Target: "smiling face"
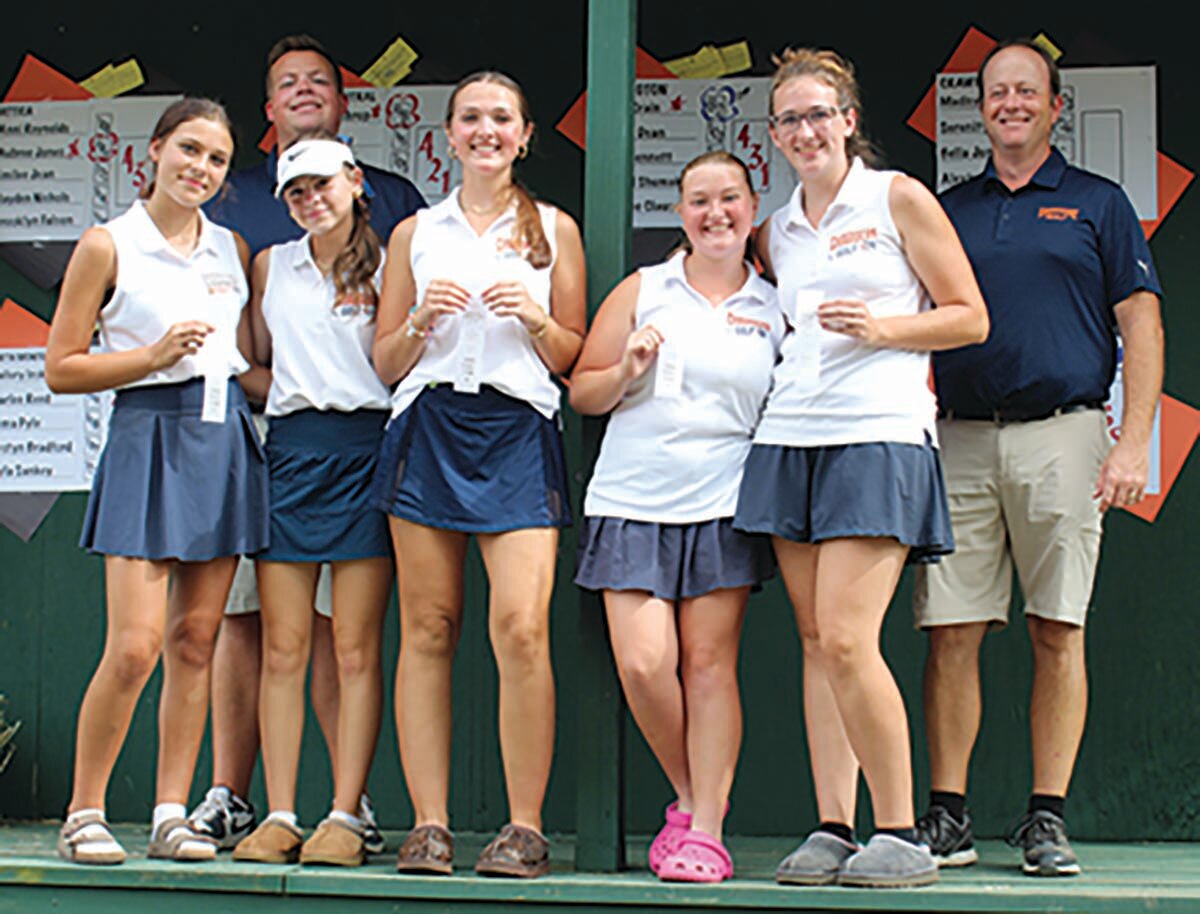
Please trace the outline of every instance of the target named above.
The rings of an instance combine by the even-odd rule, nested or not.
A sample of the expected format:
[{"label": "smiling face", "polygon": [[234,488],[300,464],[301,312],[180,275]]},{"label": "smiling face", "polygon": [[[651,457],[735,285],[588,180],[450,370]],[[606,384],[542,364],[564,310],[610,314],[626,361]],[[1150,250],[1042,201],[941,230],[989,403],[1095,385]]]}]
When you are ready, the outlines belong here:
[{"label": "smiling face", "polygon": [[181,206],[198,208],[212,198],[220,187],[227,173],[233,154],[233,139],[227,127],[219,121],[203,117],[196,117],[182,122],[165,136],[152,140],[149,146],[149,156],[155,166],[154,195],[165,194]]},{"label": "smiling face", "polygon": [[336,134],[348,104],[346,97],[339,93],[332,67],[328,60],[314,51],[296,50],[283,54],[271,67],[268,74],[269,97],[265,105],[266,118],[276,126],[280,148],[284,148],[299,136],[320,131]]},{"label": "smiling face", "polygon": [[289,182],[282,194],[293,220],[304,230],[314,235],[322,235],[345,223],[353,217],[354,200],[362,191],[362,174],[358,169],[344,168],[332,176],[312,175],[303,175]]},{"label": "smiling face", "polygon": [[685,233],[694,253],[707,257],[720,258],[734,254],[739,258],[743,255],[757,209],[757,197],[747,182],[744,170],[735,163],[714,162],[701,164],[689,169],[683,177],[680,201],[677,205]]},{"label": "smiling face", "polygon": [[462,87],[457,93],[446,129],[451,148],[465,169],[488,174],[508,170],[532,137],[533,126],[523,114],[521,101],[512,90],[495,82],[477,81]]},{"label": "smiling face", "polygon": [[773,96],[773,120],[770,130],[773,142],[779,148],[803,182],[822,176],[837,178],[850,166],[845,143],[857,127],[857,113],[853,109],[844,111],[835,86],[812,75],[803,75],[786,81],[775,89]]},{"label": "smiling face", "polygon": [[1060,116],[1063,102],[1061,96],[1052,96],[1049,71],[1044,60],[1034,50],[1015,45],[1000,51],[988,62],[983,74],[983,87],[981,108],[985,130],[994,149],[1017,154],[1029,154],[1048,149],[1053,126]]}]

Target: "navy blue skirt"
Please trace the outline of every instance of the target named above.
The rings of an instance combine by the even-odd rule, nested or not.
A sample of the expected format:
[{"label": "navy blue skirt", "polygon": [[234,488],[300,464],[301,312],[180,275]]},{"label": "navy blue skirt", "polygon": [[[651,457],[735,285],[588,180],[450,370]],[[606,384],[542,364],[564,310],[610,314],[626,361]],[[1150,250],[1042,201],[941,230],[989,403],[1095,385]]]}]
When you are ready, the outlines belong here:
[{"label": "navy blue skirt", "polygon": [[83,525],[80,546],[94,553],[157,560],[207,561],[218,557],[260,552],[268,543],[267,471],[265,457],[240,385],[231,378],[225,423],[202,423],[203,380],[195,379],[183,383],[132,388],[117,392],[106,444],[95,475]]},{"label": "navy blue skirt", "polygon": [[803,544],[849,537],[890,537],[909,547],[908,563],[930,563],[955,549],[938,449],[928,442],[924,446],[899,443],[870,443],[808,448],[755,444],[748,455],[734,520],[735,528],[752,533],[766,533]]},{"label": "navy blue skirt", "polygon": [[364,409],[350,413],[309,409],[270,419],[266,447],[270,477],[270,547],[255,558],[283,562],[330,562],[391,556],[391,547],[386,516],[371,504],[371,486],[388,411]]},{"label": "navy blue skirt", "polygon": [[769,537],[747,534],[733,529],[731,518],[680,524],[644,522],[606,516],[591,516],[583,518],[575,583],[590,590],[642,590],[664,600],[676,600],[697,597],[721,589],[759,585],[774,575],[775,565]]},{"label": "navy blue skirt", "polygon": [[523,401],[484,386],[478,394],[456,393],[450,385],[428,386],[405,411],[391,421],[385,432],[373,488],[375,506],[393,515],[425,526],[477,533],[569,525],[571,521],[562,438],[556,424]]}]

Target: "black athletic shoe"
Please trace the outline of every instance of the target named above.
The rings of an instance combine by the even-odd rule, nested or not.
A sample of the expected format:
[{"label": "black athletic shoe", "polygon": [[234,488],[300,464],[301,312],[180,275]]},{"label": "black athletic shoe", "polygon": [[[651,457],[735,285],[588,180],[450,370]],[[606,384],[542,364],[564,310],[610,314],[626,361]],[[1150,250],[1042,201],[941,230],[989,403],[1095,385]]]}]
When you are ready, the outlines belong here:
[{"label": "black athletic shoe", "polygon": [[1070,876],[1079,874],[1082,870],[1069,843],[1064,819],[1047,810],[1038,810],[1024,815],[1007,839],[1008,844],[1023,849],[1023,873],[1033,876]]},{"label": "black athletic shoe", "polygon": [[217,843],[218,849],[230,850],[255,829],[257,822],[254,808],[250,803],[223,786],[210,788],[204,799],[187,819],[195,831],[212,839]]},{"label": "black athletic shoe", "polygon": [[380,831],[376,820],[373,806],[368,796],[365,793],[361,795],[358,816],[363,823],[364,850],[369,854],[379,854],[384,852],[386,848],[385,840]]},{"label": "black athletic shoe", "polygon": [[979,859],[974,844],[970,815],[964,811],[964,819],[960,824],[944,806],[934,804],[930,806],[927,812],[916,821],[916,829],[919,842],[927,845],[939,867],[955,867],[971,865]]}]

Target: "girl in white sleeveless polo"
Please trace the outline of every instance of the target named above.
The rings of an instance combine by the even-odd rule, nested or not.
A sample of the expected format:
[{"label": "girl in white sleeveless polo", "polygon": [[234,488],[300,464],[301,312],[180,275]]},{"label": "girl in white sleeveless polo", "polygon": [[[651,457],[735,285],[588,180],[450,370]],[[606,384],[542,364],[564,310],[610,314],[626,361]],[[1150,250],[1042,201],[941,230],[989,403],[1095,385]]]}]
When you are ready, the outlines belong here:
[{"label": "girl in white sleeveless polo", "polygon": [[[251,315],[256,360],[272,370],[265,412],[270,426],[267,442],[271,489],[271,543],[256,559],[263,628],[263,661],[260,691],[260,729],[270,815],[234,849],[234,860],[358,865],[365,861],[364,824],[356,815],[378,736],[382,706],[381,643],[383,617],[394,576],[385,516],[371,505],[370,488],[390,397],[370,361],[382,259],[381,243],[370,226],[360,171],[348,146],[333,139],[302,139],[280,154],[276,190],[306,236],[267,248],[256,257],[252,273]],[[305,705],[304,691],[319,570],[324,563],[332,564],[334,654],[338,662],[339,726],[332,811],[305,842],[295,817],[295,797]]]},{"label": "girl in white sleeveless polo", "polygon": [[[176,860],[212,860],[216,847],[187,824],[185,807],[208,708],[192,696],[206,694],[211,651],[238,555],[267,545],[265,464],[242,391],[233,377],[249,367],[238,345],[239,323],[247,294],[244,245],[231,233],[210,223],[199,208],[220,189],[234,151],[230,124],[224,110],[211,100],[186,98],[168,107],[155,127],[148,150],[156,175],[127,213],[84,233],[69,263],[51,329],[46,358],[46,381],[54,392],[78,393],[117,388],[108,439],[89,498],[81,545],[104,556],[109,619],[104,653],[79,709],[73,794],[57,848],[64,858],[78,863],[115,864],[126,857],[103,818],[106,788],[142,688],[163,652],[164,678],[160,711],[158,784],[148,855]],[[90,352],[92,329],[99,321],[101,352]]]},{"label": "girl in white sleeveless polo", "polygon": [[[866,167],[871,150],[861,133],[858,91],[851,66],[833,52],[804,49],[784,53],[771,90],[771,138],[792,165],[800,182],[791,201],[765,223],[757,241],[760,255],[778,281],[782,306],[792,326],[743,478],[734,526],[770,535],[799,624],[804,651],[805,717],[821,824],[778,868],[777,879],[784,883],[899,887],[936,882],[937,866],[914,829],[909,732],[904,704],[878,644],[883,619],[905,562],[930,560],[952,548],[946,497],[933,436],[934,406],[927,384],[929,350],[976,342],[987,333],[987,312],[956,234],[932,194],[911,177]],[[877,832],[862,850],[853,841],[854,808],[860,763],[870,789]]]},{"label": "girl in white sleeveless polo", "polygon": [[769,385],[784,326],[774,289],[744,260],[757,203],[747,166],[726,152],[712,152],[691,161],[681,173],[679,210],[687,238],[687,250],[623,280],[601,306],[572,379],[571,404],[583,414],[612,413],[587,494],[577,584],[602,591],[618,669],[633,715],[677,794],[649,851],[650,868],[663,880],[718,882],[732,876],[732,860],[720,838],[740,742],[741,714],[737,677],[738,646],[749,592],[774,572],[768,539],[734,531],[732,521],[745,460]]},{"label": "girl in white sleeveless polo", "polygon": [[580,349],[586,320],[583,254],[577,227],[567,214],[537,202],[513,180],[513,162],[525,155],[534,127],[518,84],[502,74],[486,72],[465,77],[451,95],[445,127],[451,153],[461,162],[463,182],[445,201],[398,225],[390,240],[374,355],[384,382],[397,385],[376,479],[377,503],[389,513],[400,584],[401,642],[397,687],[400,753],[415,814],[414,828],[400,849],[396,868],[403,872],[450,874],[454,855],[448,812],[451,668],[463,610],[463,567],[469,535],[479,544],[489,580],[489,629],[499,671],[500,733],[510,819],[476,861],[477,873],[534,878],[549,870],[548,844],[541,832],[541,812],[554,746],[554,690],[549,651],[549,610],[559,529],[570,520],[554,375],[569,371]]}]

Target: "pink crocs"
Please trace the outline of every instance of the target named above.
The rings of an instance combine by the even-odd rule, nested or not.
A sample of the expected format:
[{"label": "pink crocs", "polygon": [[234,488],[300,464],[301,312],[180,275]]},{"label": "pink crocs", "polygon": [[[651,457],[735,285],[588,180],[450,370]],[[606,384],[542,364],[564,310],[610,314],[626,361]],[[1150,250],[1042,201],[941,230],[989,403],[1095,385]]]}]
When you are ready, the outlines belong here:
[{"label": "pink crocs", "polygon": [[648,854],[649,867],[653,873],[660,876],[660,869],[664,861],[675,852],[680,842],[688,833],[691,827],[692,817],[690,813],[680,812],[677,801],[670,804],[665,811],[665,823],[653,840],[649,847]]},{"label": "pink crocs", "polygon": [[718,883],[732,877],[733,869],[731,857],[722,842],[703,832],[691,829],[680,840],[674,853],[664,860],[658,872],[660,880],[698,883]]}]

